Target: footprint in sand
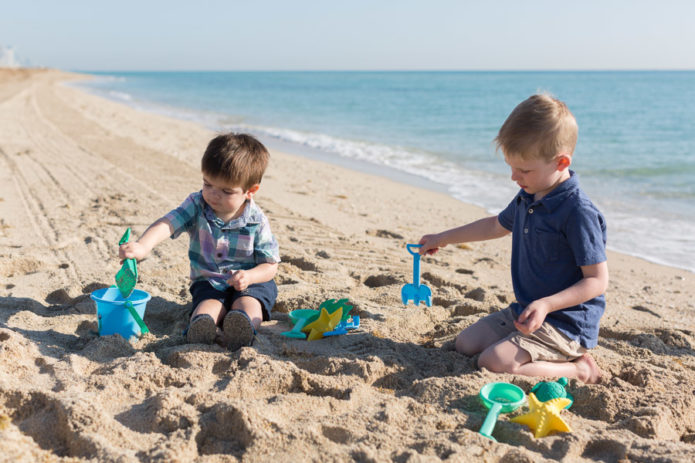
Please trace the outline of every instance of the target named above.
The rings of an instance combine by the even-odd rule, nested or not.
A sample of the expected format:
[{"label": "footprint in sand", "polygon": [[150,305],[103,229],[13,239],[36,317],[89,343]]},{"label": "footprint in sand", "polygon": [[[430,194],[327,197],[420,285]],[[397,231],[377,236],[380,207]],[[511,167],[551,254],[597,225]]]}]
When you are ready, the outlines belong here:
[{"label": "footprint in sand", "polygon": [[599,333],[601,337],[621,341],[627,341],[633,346],[646,349],[657,355],[672,355],[685,353],[695,354],[693,347],[694,342],[689,332],[679,330],[665,329],[656,330],[652,333],[639,332],[633,331],[626,332],[618,330],[613,330],[609,328],[601,328]]},{"label": "footprint in sand", "polygon": [[19,258],[17,259],[11,259],[7,262],[0,265],[0,275],[7,278],[19,275],[27,275],[39,272],[42,267],[42,263],[37,260],[30,258]]},{"label": "footprint in sand", "polygon": [[381,230],[367,230],[366,233],[367,235],[374,236],[382,238],[397,239],[404,239],[404,236],[398,233],[379,229]]},{"label": "footprint in sand", "polygon": [[292,265],[304,271],[318,271],[319,269],[316,263],[312,262],[308,260],[304,257],[291,257],[285,255],[281,257],[281,261]]},{"label": "footprint in sand", "polygon": [[489,311],[480,304],[477,304],[473,302],[466,302],[468,301],[462,303],[455,306],[452,311],[451,314],[452,317],[465,316],[473,315],[481,313],[485,313]]},{"label": "footprint in sand", "polygon": [[426,280],[428,283],[437,288],[441,288],[442,286],[449,285],[449,282],[444,278],[440,276],[434,274],[430,272],[424,272],[422,275],[422,279]]},{"label": "footprint in sand", "polygon": [[484,288],[480,287],[479,287],[470,291],[465,294],[465,298],[470,299],[481,302],[485,300],[486,296],[486,292]]},{"label": "footprint in sand", "polygon": [[389,274],[382,274],[380,275],[371,275],[366,278],[364,282],[364,285],[371,288],[381,287],[396,284],[402,284],[403,280],[395,275]]}]

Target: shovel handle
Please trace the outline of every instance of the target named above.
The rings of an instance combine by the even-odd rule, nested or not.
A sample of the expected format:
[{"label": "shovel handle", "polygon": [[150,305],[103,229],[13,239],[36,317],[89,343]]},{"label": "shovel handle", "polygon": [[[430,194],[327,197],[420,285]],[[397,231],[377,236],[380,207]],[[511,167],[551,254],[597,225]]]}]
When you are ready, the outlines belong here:
[{"label": "shovel handle", "polygon": [[407,251],[412,254],[414,258],[413,267],[413,282],[414,286],[419,287],[420,285],[420,255],[418,252],[414,252],[411,248],[418,248],[423,245],[417,244],[406,244]]},{"label": "shovel handle", "polygon": [[413,251],[412,248],[420,248],[423,246],[420,244],[406,244],[406,247],[409,253],[411,253],[414,257],[415,255],[419,256],[419,252]]},{"label": "shovel handle", "polygon": [[148,328],[133,306],[131,301],[125,301],[125,307],[129,312],[139,327],[142,335],[150,332]]}]

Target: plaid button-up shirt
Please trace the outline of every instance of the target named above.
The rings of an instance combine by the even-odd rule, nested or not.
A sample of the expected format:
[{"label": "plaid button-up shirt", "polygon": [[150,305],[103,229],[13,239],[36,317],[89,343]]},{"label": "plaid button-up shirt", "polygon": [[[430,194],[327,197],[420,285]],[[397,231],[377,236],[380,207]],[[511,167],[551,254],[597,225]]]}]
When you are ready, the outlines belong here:
[{"label": "plaid button-up shirt", "polygon": [[268,219],[252,199],[247,200],[243,214],[238,218],[225,223],[215,215],[214,211],[205,203],[201,191],[192,193],[180,206],[164,216],[171,224],[174,230],[170,238],[175,239],[185,231],[190,235],[189,256],[191,273],[190,277],[192,281],[208,280],[215,289],[224,290],[230,287],[226,282],[233,271],[250,269],[262,263],[280,263],[278,244],[271,231]]}]

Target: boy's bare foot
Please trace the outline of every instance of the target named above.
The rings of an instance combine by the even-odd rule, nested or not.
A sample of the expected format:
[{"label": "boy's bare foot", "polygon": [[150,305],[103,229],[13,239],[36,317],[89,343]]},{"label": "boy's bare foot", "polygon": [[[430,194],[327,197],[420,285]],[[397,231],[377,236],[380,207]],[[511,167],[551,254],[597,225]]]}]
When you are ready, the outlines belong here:
[{"label": "boy's bare foot", "polygon": [[572,362],[576,364],[577,372],[577,379],[588,384],[595,384],[600,382],[602,373],[596,362],[588,352]]}]

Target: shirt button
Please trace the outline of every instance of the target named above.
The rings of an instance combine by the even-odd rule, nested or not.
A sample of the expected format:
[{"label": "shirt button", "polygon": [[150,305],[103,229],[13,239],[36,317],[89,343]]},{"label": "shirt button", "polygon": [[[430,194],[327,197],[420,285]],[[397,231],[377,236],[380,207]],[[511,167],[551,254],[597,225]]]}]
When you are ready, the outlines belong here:
[{"label": "shirt button", "polygon": [[528,228],[524,228],[524,234],[528,234],[529,229]]},{"label": "shirt button", "polygon": [[531,207],[528,211],[529,214],[533,214],[534,213],[534,209],[532,208]]}]

